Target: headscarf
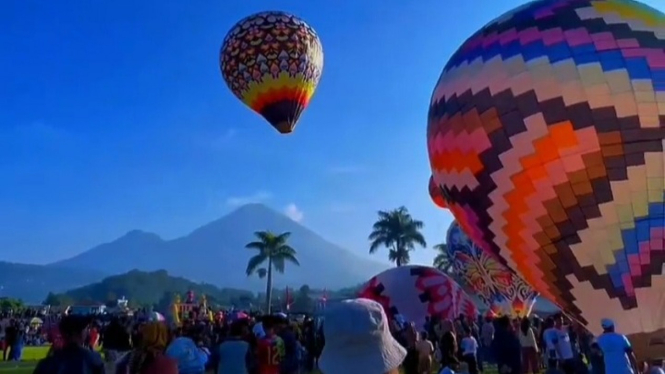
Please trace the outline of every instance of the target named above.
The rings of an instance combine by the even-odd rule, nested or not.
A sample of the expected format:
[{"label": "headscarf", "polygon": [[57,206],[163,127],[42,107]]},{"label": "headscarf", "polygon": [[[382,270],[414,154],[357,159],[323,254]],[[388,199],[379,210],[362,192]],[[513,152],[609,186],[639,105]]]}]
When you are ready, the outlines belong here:
[{"label": "headscarf", "polygon": [[169,333],[167,327],[163,322],[152,321],[145,324],[141,329],[141,345],[133,354],[130,363],[130,373],[135,374],[139,373],[158,356],[162,354],[168,345],[169,339]]}]

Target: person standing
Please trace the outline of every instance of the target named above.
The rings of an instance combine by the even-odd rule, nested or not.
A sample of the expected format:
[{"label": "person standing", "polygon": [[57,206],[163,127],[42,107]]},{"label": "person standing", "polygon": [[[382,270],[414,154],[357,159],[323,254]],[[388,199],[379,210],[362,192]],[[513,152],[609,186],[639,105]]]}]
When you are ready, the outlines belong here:
[{"label": "person standing", "polygon": [[114,364],[131,351],[132,347],[131,342],[131,336],[129,327],[119,319],[117,317],[113,317],[110,322],[105,328],[101,337],[101,342],[104,352],[105,362],[110,369],[116,365]]},{"label": "person standing", "polygon": [[13,339],[13,342],[11,346],[11,350],[9,358],[12,361],[20,361],[22,356],[22,351],[25,344],[26,335],[25,330],[20,324],[16,331],[16,333]]},{"label": "person standing", "polygon": [[481,327],[480,336],[480,343],[479,362],[481,368],[483,362],[487,362],[489,365],[494,363],[491,346],[494,338],[495,333],[494,322],[492,317],[488,315],[485,320]]},{"label": "person standing", "polygon": [[427,332],[423,331],[420,336],[416,343],[416,349],[418,353],[418,374],[430,374],[432,369],[432,356],[434,352],[434,346],[428,338],[429,337]]},{"label": "person standing", "polygon": [[178,374],[178,368],[176,360],[165,356],[164,351],[170,339],[168,329],[163,323],[157,322],[150,322],[142,326],[141,332],[143,337],[139,346],[135,347],[132,351],[123,358],[117,366],[116,374]]},{"label": "person standing", "polygon": [[298,353],[298,341],[296,332],[293,326],[288,323],[288,319],[282,317],[278,317],[278,329],[277,333],[284,343],[284,356],[280,365],[280,374],[296,374],[299,368]]},{"label": "person standing", "polygon": [[5,330],[5,345],[3,351],[3,360],[6,361],[11,353],[12,347],[15,343],[18,332],[17,325],[16,327],[16,323],[12,318],[7,326]]},{"label": "person standing", "polygon": [[492,342],[492,348],[493,356],[496,360],[500,374],[522,374],[521,349],[518,337],[513,329],[513,326],[508,316],[502,316],[496,320],[496,329],[494,338]]},{"label": "person standing", "polygon": [[258,373],[261,374],[280,374],[281,363],[284,357],[285,349],[283,340],[276,334],[275,329],[277,322],[274,316],[266,316],[263,320],[263,328],[266,335],[258,341],[257,345]]},{"label": "person standing", "polygon": [[553,347],[556,353],[556,358],[559,364],[559,368],[566,374],[575,374],[575,368],[574,353],[568,327],[563,325],[563,315],[559,314],[554,317],[554,328],[547,330],[549,331],[546,338],[550,340],[550,346]]},{"label": "person standing", "polygon": [[633,374],[638,373],[637,366],[637,362],[631,344],[625,335],[615,332],[615,325],[613,320],[609,319],[602,319],[601,322],[603,333],[596,338],[596,342],[603,354],[606,374]]},{"label": "person standing", "polygon": [[403,363],[403,369],[405,374],[418,374],[419,362],[419,354],[417,350],[416,344],[419,337],[415,325],[415,323],[411,322],[405,326],[403,332],[405,347],[407,350],[407,355]]},{"label": "person standing", "polygon": [[451,320],[443,320],[441,326],[441,338],[439,343],[439,347],[441,359],[440,363],[442,367],[453,367],[453,364],[456,365],[460,362],[457,357],[458,350],[457,339],[453,331],[453,324]]},{"label": "person standing", "polygon": [[243,339],[247,333],[247,326],[245,321],[238,321],[232,323],[229,330],[230,336],[221,343],[217,348],[217,374],[248,374],[248,363],[250,352],[250,344]]},{"label": "person standing", "polygon": [[32,374],[49,374],[56,373],[79,374],[105,374],[105,369],[103,361],[99,353],[90,350],[84,347],[85,343],[85,332],[88,322],[85,318],[78,316],[65,316],[61,321],[59,325],[59,330],[62,336],[64,344],[62,348],[53,351],[51,355],[39,361]]},{"label": "person standing", "polygon": [[531,321],[528,317],[524,317],[521,322],[519,334],[522,356],[522,363],[525,374],[530,373],[535,374],[539,372],[538,347],[536,339],[536,335],[531,325]]},{"label": "person standing", "polygon": [[176,360],[178,365],[178,372],[181,374],[204,374],[209,356],[197,343],[200,339],[200,333],[195,326],[189,326],[184,335],[173,340],[166,349],[165,354],[170,357]]},{"label": "person standing", "polygon": [[462,360],[467,364],[468,372],[470,374],[479,374],[478,367],[477,359],[478,349],[478,343],[474,336],[473,336],[471,328],[467,326],[468,327],[464,327],[464,336],[461,342],[460,346],[462,353]]}]

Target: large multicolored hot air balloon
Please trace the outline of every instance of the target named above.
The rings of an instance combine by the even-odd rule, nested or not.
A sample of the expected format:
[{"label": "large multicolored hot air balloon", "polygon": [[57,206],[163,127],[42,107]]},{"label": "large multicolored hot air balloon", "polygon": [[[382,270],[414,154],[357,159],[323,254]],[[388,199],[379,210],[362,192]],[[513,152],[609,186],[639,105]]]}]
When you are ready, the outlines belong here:
[{"label": "large multicolored hot air balloon", "polygon": [[323,65],[323,52],[321,43],[315,31],[306,23],[294,15],[274,11],[255,14],[240,21],[229,31],[222,45],[219,58],[221,71],[225,81],[233,93],[245,104],[263,117],[282,134],[292,133],[302,112],[308,105],[321,76]]},{"label": "large multicolored hot air balloon", "polygon": [[489,308],[490,312],[496,315],[505,315],[513,317],[524,317],[530,314],[538,295],[531,287],[498,259],[494,253],[484,251],[474,244],[455,220],[448,229],[446,239],[447,249],[457,275]]},{"label": "large multicolored hot air balloon", "polygon": [[478,312],[474,302],[456,282],[445,274],[437,269],[429,267],[412,265],[393,268],[385,271],[373,277],[359,293],[359,297],[371,299],[381,303],[389,317],[399,314],[405,317],[408,322],[413,322],[422,327],[425,322],[425,317],[435,316],[441,319],[455,319],[461,314],[465,315],[470,318],[475,318]]},{"label": "large multicolored hot air balloon", "polygon": [[665,334],[665,278],[662,267],[665,262],[665,159],[663,151],[665,128],[665,14],[632,0],[536,0],[494,19],[464,42],[445,66],[432,95],[428,120],[428,148],[435,187],[440,189],[447,206],[474,243],[484,250],[498,254],[533,287],[598,333],[602,318],[609,318],[646,353],[653,338]]}]

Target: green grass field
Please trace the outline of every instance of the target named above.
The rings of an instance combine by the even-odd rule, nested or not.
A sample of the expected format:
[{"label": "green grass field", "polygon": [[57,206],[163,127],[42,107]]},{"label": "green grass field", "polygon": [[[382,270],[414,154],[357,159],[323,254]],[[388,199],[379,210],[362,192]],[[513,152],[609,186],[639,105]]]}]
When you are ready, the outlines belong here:
[{"label": "green grass field", "polygon": [[28,374],[32,372],[37,361],[45,357],[50,347],[46,346],[44,347],[25,347],[23,350],[23,361],[17,362],[10,362],[0,361],[0,374]]},{"label": "green grass field", "polygon": [[[23,351],[23,360],[19,362],[10,362],[0,361],[0,374],[28,374],[32,373],[37,361],[45,357],[50,347],[46,346],[44,347],[25,347]],[[485,371],[486,374],[494,374],[498,372],[495,367],[490,369]],[[321,374],[320,372],[316,371],[310,374]],[[112,374],[111,372],[106,374]]]}]

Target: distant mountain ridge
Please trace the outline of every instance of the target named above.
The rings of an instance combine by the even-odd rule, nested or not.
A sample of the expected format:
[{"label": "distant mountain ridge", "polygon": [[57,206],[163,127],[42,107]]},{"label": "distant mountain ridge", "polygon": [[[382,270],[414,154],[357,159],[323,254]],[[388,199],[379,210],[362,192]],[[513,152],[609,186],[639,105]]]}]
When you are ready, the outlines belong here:
[{"label": "distant mountain ridge", "polygon": [[40,265],[23,264],[0,261],[0,297],[7,297],[23,299],[27,303],[41,303],[49,292],[63,292],[73,288],[84,286],[101,279],[108,275],[108,274],[98,270],[87,269],[69,268],[65,266],[55,265],[46,266]]},{"label": "distant mountain ridge", "polygon": [[171,274],[200,282],[206,282],[220,286],[260,291],[265,288],[265,282],[256,276],[246,277],[245,272],[248,259],[256,253],[243,247],[255,239],[253,233],[257,231],[270,230],[277,233],[292,232],[288,243],[298,251],[299,267],[288,264],[285,273],[275,275],[275,286],[308,284],[313,287],[336,289],[364,282],[377,273],[386,269],[390,266],[367,259],[329,242],[307,228],[262,204],[247,204],[228,214],[193,231],[188,235],[172,240],[164,240],[156,234],[134,230],[114,241],[100,245],[71,258],[54,263],[49,266],[95,270],[107,274],[121,274],[137,268],[142,271],[155,271],[163,268]]}]

